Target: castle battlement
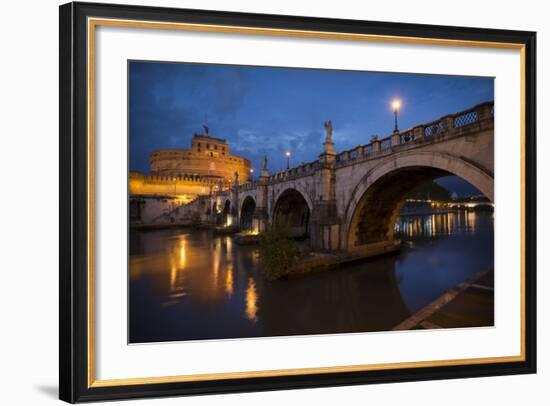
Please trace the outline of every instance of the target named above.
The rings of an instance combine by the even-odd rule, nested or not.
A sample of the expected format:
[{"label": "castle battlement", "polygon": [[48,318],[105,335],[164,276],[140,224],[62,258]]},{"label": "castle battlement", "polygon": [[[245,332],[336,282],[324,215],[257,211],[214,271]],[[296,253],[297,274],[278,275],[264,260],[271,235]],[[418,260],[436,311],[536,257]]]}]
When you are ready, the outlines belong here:
[{"label": "castle battlement", "polygon": [[214,137],[207,133],[209,128],[205,127],[205,134],[197,134],[193,136],[190,149],[166,149],[153,151],[149,154],[150,164],[150,175],[137,172],[130,172],[129,176],[130,190],[130,195],[184,195],[194,197],[201,194],[208,194],[212,188],[218,188],[221,180],[222,188],[228,188],[237,171],[240,180],[245,182],[250,179],[250,161],[245,158],[230,154],[229,145],[225,139]]}]

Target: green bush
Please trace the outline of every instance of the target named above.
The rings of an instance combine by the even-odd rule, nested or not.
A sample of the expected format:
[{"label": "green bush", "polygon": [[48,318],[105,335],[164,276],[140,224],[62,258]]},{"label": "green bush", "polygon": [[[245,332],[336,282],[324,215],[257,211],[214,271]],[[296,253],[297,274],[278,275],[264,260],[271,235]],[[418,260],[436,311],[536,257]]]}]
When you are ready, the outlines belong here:
[{"label": "green bush", "polygon": [[288,238],[288,227],[286,223],[281,221],[276,221],[269,225],[267,229],[262,235],[262,239],[260,243],[259,257],[264,275],[270,280],[278,279],[288,274],[298,252],[294,242]]}]

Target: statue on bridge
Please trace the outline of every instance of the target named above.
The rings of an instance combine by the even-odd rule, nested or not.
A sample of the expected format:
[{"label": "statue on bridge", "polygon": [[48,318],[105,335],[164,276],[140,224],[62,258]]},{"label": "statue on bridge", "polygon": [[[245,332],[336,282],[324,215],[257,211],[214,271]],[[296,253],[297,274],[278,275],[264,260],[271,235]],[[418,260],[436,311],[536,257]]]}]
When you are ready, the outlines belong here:
[{"label": "statue on bridge", "polygon": [[325,143],[332,143],[332,140],[333,128],[331,120],[327,120],[329,121],[325,121],[324,126],[326,133]]},{"label": "statue on bridge", "polygon": [[267,171],[267,155],[264,155],[262,167],[262,171]]}]

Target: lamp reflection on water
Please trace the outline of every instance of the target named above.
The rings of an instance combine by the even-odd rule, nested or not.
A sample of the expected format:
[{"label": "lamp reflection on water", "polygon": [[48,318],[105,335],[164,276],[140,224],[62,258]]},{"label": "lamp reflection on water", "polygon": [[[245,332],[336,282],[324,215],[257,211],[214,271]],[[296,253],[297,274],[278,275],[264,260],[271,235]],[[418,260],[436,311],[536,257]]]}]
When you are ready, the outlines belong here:
[{"label": "lamp reflection on water", "polygon": [[234,289],[233,272],[233,268],[231,264],[229,264],[226,271],[225,290],[226,294],[230,297],[232,296]]},{"label": "lamp reflection on water", "polygon": [[180,246],[179,255],[180,269],[184,269],[186,265],[186,242],[183,238],[181,241],[180,239]]},{"label": "lamp reflection on water", "polygon": [[183,287],[181,279],[182,277],[182,273],[186,267],[186,241],[183,235],[179,240],[179,244],[176,244],[170,253],[170,285],[168,297],[170,300],[164,304],[167,305],[171,305],[177,303],[177,299],[178,299],[186,295],[185,289]]},{"label": "lamp reflection on water", "polygon": [[129,297],[129,342],[150,342],[153,336],[163,341],[257,337],[334,332],[357,332],[386,330],[434,300],[444,292],[479,271],[493,265],[493,214],[486,211],[449,210],[445,213],[408,214],[400,216],[395,228],[406,243],[400,254],[353,265],[344,272],[321,272],[288,281],[273,282],[265,281],[258,247],[236,244],[232,236],[220,235],[212,230],[165,229],[136,231],[131,235]]},{"label": "lamp reflection on water", "polygon": [[246,308],[245,315],[247,319],[255,323],[258,319],[257,315],[258,309],[257,303],[258,299],[258,295],[255,282],[254,282],[253,278],[248,278],[248,285],[246,291]]},{"label": "lamp reflection on water", "polygon": [[462,232],[472,233],[476,233],[476,222],[478,221],[477,212],[470,210],[459,210],[455,212],[424,215],[407,215],[399,217],[394,229],[397,236],[405,237],[406,239],[411,240],[417,237],[434,238],[444,235],[451,235]]}]

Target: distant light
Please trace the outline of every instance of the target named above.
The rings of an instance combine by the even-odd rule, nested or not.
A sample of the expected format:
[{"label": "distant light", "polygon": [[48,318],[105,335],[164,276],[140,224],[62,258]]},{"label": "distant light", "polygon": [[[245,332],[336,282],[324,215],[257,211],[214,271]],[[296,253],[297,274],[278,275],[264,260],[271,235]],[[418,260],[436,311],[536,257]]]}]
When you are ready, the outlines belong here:
[{"label": "distant light", "polygon": [[395,111],[399,110],[401,107],[401,100],[399,99],[393,99],[391,103],[392,109]]},{"label": "distant light", "polygon": [[287,158],[288,156],[289,158],[291,154],[288,150],[286,153]]},{"label": "distant light", "polygon": [[254,171],[254,170],[252,167],[250,170],[250,173],[253,173]]}]

